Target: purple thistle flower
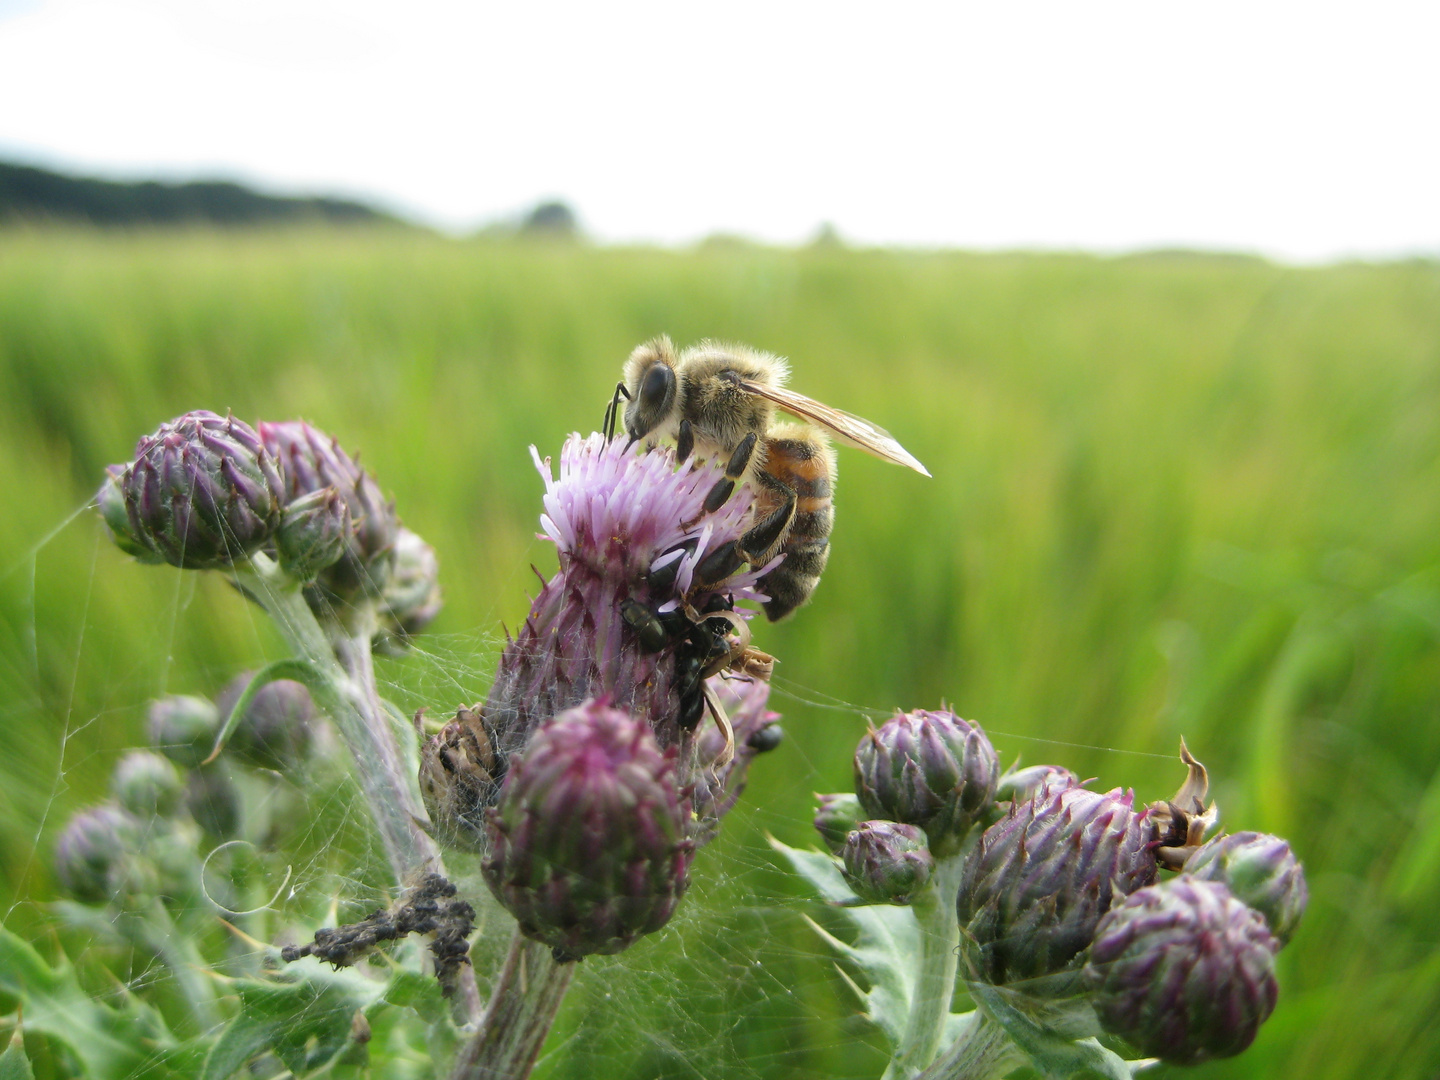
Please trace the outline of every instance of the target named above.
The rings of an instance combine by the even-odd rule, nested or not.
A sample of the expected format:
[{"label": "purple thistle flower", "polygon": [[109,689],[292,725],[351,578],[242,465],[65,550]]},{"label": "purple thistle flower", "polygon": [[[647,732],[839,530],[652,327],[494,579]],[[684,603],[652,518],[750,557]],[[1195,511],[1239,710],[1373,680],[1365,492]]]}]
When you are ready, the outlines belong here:
[{"label": "purple thistle flower", "polygon": [[[661,745],[673,745],[700,718],[703,690],[699,680],[712,656],[698,657],[701,646],[724,650],[748,638],[748,611],[731,611],[733,603],[764,600],[755,583],[772,566],[748,567],[723,581],[701,584],[694,574],[704,556],[744,533],[753,497],[744,486],[714,514],[703,511],[706,494],[724,472],[716,462],[677,469],[669,447],[646,449],[594,434],[586,438],[572,434],[562,450],[558,479],[531,449],[546,486],[541,527],[559,550],[560,572],[543,586],[518,634],[504,650],[483,714],[502,755],[516,752],[539,723],[590,698],[608,697],[613,706],[650,725]],[[703,618],[697,626],[686,610]]]},{"label": "purple thistle flower", "polygon": [[695,843],[686,836],[691,808],[676,779],[677,747],[661,750],[646,724],[604,704],[591,702],[562,713],[534,733],[524,752],[512,759],[500,801],[488,814],[490,856],[483,863],[484,876],[495,897],[515,916],[524,934],[553,948],[559,960],[572,960],[596,953],[617,953],[667,923],[686,887]]},{"label": "purple thistle flower", "polygon": [[1200,881],[1187,874],[1135,892],[1101,919],[1083,976],[1103,1026],[1146,1053],[1175,1064],[1188,1065],[1237,1054],[1247,1048],[1275,1006],[1278,992],[1273,958],[1279,946],[1261,914],[1238,900],[1219,882]]}]

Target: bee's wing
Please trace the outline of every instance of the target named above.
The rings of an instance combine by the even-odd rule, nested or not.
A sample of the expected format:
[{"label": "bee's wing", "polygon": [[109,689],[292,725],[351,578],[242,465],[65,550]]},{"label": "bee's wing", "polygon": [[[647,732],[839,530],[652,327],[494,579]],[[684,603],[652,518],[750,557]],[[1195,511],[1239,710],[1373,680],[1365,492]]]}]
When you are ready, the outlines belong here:
[{"label": "bee's wing", "polygon": [[867,452],[884,460],[911,468],[927,477],[931,475],[919,461],[906,451],[896,439],[883,429],[869,421],[845,411],[831,407],[782,387],[766,386],[744,379],[740,384],[744,390],[771,401],[786,411],[822,427],[836,436],[841,442]]}]

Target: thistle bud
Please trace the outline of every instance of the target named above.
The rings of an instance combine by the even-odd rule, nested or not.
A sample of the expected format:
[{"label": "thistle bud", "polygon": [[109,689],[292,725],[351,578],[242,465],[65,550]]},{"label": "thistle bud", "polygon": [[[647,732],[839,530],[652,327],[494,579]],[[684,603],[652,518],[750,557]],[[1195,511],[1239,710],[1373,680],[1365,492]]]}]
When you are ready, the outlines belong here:
[{"label": "thistle bud", "polygon": [[639,937],[665,926],[684,892],[694,845],[686,836],[689,806],[676,787],[674,747],[662,752],[645,724],[600,703],[590,702],[563,713],[534,733],[524,753],[512,759],[498,805],[489,813],[490,856],[482,866],[487,884],[529,937],[551,946],[560,960],[623,951]]},{"label": "thistle bud", "polygon": [[226,774],[217,764],[193,770],[188,777],[185,798],[186,807],[191,816],[209,838],[220,841],[232,839],[238,835],[241,821],[241,796]]},{"label": "thistle bud", "polygon": [[858,897],[870,903],[904,905],[910,903],[915,894],[927,884],[934,866],[934,859],[926,845],[924,832],[914,826],[885,821],[865,821],[848,834],[841,851],[844,875]]},{"label": "thistle bud", "polygon": [[126,466],[110,466],[96,501],[119,546],[133,554],[138,547],[177,567],[205,569],[231,566],[269,541],[278,525],[285,490],[277,464],[261,443],[255,431],[241,421],[195,410],[176,419],[138,442],[134,461]]},{"label": "thistle bud", "polygon": [[851,793],[818,794],[819,805],[814,816],[814,826],[828,849],[834,854],[839,855],[844,847],[848,836],[864,819],[864,812],[857,797]]},{"label": "thistle bud", "polygon": [[1153,882],[1157,868],[1151,849],[1155,831],[1147,816],[1133,810],[1133,797],[1117,790],[1101,795],[1079,787],[1044,789],[1028,802],[1012,804],[1008,813],[983,833],[966,862],[957,909],[974,975],[996,986],[1018,984],[1037,997],[1063,997],[1075,989],[1075,976],[1101,917],[1117,898]]},{"label": "thistle bud", "polygon": [[1079,786],[1080,778],[1069,769],[1059,766],[1042,764],[1020,769],[1012,769],[1000,777],[995,796],[997,802],[1009,802],[1022,803],[1032,798],[1047,788],[1062,788]]},{"label": "thistle bud", "polygon": [[389,578],[394,555],[393,550],[399,525],[392,503],[386,501],[375,480],[354,461],[334,439],[303,421],[261,422],[258,432],[266,447],[284,465],[287,503],[332,487],[347,506],[350,522],[344,553],[336,562],[319,572],[316,581],[319,593],[312,601],[312,606],[349,601],[360,595],[378,596]]},{"label": "thistle bud", "polygon": [[207,699],[185,695],[172,695],[153,701],[148,712],[148,735],[152,746],[178,765],[188,768],[196,767],[210,755],[220,727],[220,714],[215,705]]},{"label": "thistle bud", "polygon": [[[305,760],[312,742],[315,707],[308,689],[297,680],[277,679],[266,683],[257,690],[244,714],[232,730],[227,750],[243,762],[258,767],[282,772],[296,767]],[[228,717],[253,678],[252,672],[237,675],[217,696],[217,706],[222,716]]]},{"label": "thistle bud", "polygon": [[1224,885],[1183,875],[1136,892],[1112,909],[1100,923],[1083,976],[1104,1029],[1125,1039],[1147,1054],[1181,1066],[1234,1055],[1246,1049],[1275,1006],[1278,992],[1273,958],[1279,946],[1259,913],[1233,897]]},{"label": "thistle bud", "polygon": [[140,818],[169,817],[179,808],[184,786],[178,771],[169,759],[148,751],[139,750],[129,752],[120,760],[111,776],[111,792],[124,809]]},{"label": "thistle bud", "polygon": [[1260,912],[1281,945],[1288,943],[1308,903],[1308,889],[1303,869],[1286,841],[1276,836],[1251,832],[1242,832],[1212,839],[1199,848],[1185,863],[1184,871],[1200,880],[1222,882],[1237,899]]},{"label": "thistle bud", "polygon": [[948,711],[918,711],[897,715],[861,739],[854,761],[857,796],[869,817],[917,825],[926,831],[932,852],[939,858],[957,853],[972,825],[992,806],[999,774],[998,758],[983,730]]},{"label": "thistle bud", "polygon": [[109,465],[106,470],[107,476],[96,495],[97,508],[110,532],[112,540],[121,550],[142,562],[159,563],[165,561],[134,530],[131,524],[123,486],[128,467],[121,465]]},{"label": "thistle bud", "polygon": [[412,636],[425,628],[438,614],[443,604],[439,582],[438,560],[433,548],[417,534],[403,526],[399,529],[395,545],[395,560],[391,575],[382,595],[384,626],[377,647],[390,655],[404,654]]},{"label": "thistle bud", "polygon": [[352,530],[349,507],[332,486],[299,496],[285,506],[275,538],[276,550],[281,567],[296,581],[311,582],[322,571],[336,563],[345,552]]},{"label": "thistle bud", "polygon": [[692,836],[698,847],[707,844],[718,834],[721,820],[736,804],[746,785],[749,767],[754,758],[775,748],[782,733],[778,723],[780,716],[766,707],[770,691],[768,681],[716,680],[712,690],[716,703],[729,716],[733,734],[733,756],[724,761],[725,738],[719,726],[709,726],[696,739],[696,768],[694,772]]},{"label": "thistle bud", "polygon": [[117,805],[107,803],[80,812],[71,819],[58,840],[55,855],[55,869],[60,885],[78,900],[88,903],[121,902],[133,896],[151,893],[154,887],[154,872],[137,853],[144,831],[140,821]]}]

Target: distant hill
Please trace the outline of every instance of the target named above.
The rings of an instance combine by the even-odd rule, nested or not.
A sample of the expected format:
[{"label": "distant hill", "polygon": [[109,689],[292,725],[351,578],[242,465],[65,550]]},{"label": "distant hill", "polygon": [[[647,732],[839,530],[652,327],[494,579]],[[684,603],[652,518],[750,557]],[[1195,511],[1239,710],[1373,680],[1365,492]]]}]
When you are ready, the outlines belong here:
[{"label": "distant hill", "polygon": [[206,181],[173,184],[150,181],[130,183],[69,176],[44,169],[0,162],[0,223],[19,221],[73,221],[105,226],[210,224],[225,226],[316,223],[343,224],[387,223],[404,224],[398,219],[359,202],[325,197],[279,197],[262,194],[234,182]]}]

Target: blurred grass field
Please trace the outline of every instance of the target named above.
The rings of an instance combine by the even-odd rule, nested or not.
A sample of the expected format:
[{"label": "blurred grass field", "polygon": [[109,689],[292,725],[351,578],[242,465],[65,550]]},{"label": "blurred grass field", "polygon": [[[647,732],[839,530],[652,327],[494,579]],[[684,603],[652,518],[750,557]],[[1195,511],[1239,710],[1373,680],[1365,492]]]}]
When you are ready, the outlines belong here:
[{"label": "blurred grass field", "polygon": [[1440,1070],[1440,336],[1440,267],[1432,263],[1292,269],[1247,259],[771,250],[719,244],[683,252],[449,240],[397,232],[111,234],[39,230],[0,232],[0,909],[11,927],[44,930],[52,840],[71,810],[94,801],[119,751],[141,741],[145,701],[161,692],[212,692],[237,669],[278,655],[278,644],[220,579],[136,565],[110,546],[86,505],[107,463],[127,460],[136,438],[188,408],[229,409],[246,420],[306,417],[360,452],[409,524],[439,550],[448,605],[419,653],[380,672],[400,707],[444,713],[484,695],[502,627],[520,622],[535,565],[553,571],[554,551],[534,538],[541,488],[525,447],[556,455],[566,432],[596,428],[625,354],[654,333],[740,340],[791,357],[795,389],[884,424],[932,470],[931,481],[842,449],[833,560],[813,603],[788,624],[758,627],[757,645],[779,656],[774,705],[785,714],[786,745],[755,765],[748,794],[718,844],[702,853],[682,916],[657,940],[585,965],[537,1076],[877,1076],[884,1061],[829,958],[799,917],[817,907],[778,870],[762,832],[809,844],[810,791],[843,790],[866,715],[945,701],[987,727],[1005,760],[1054,761],[1149,800],[1169,796],[1184,774],[1173,758],[1181,735],[1211,769],[1225,825],[1287,835],[1309,870],[1312,909],[1281,963],[1281,1007],[1245,1056],[1192,1071],[1194,1077],[1434,1077]]}]

